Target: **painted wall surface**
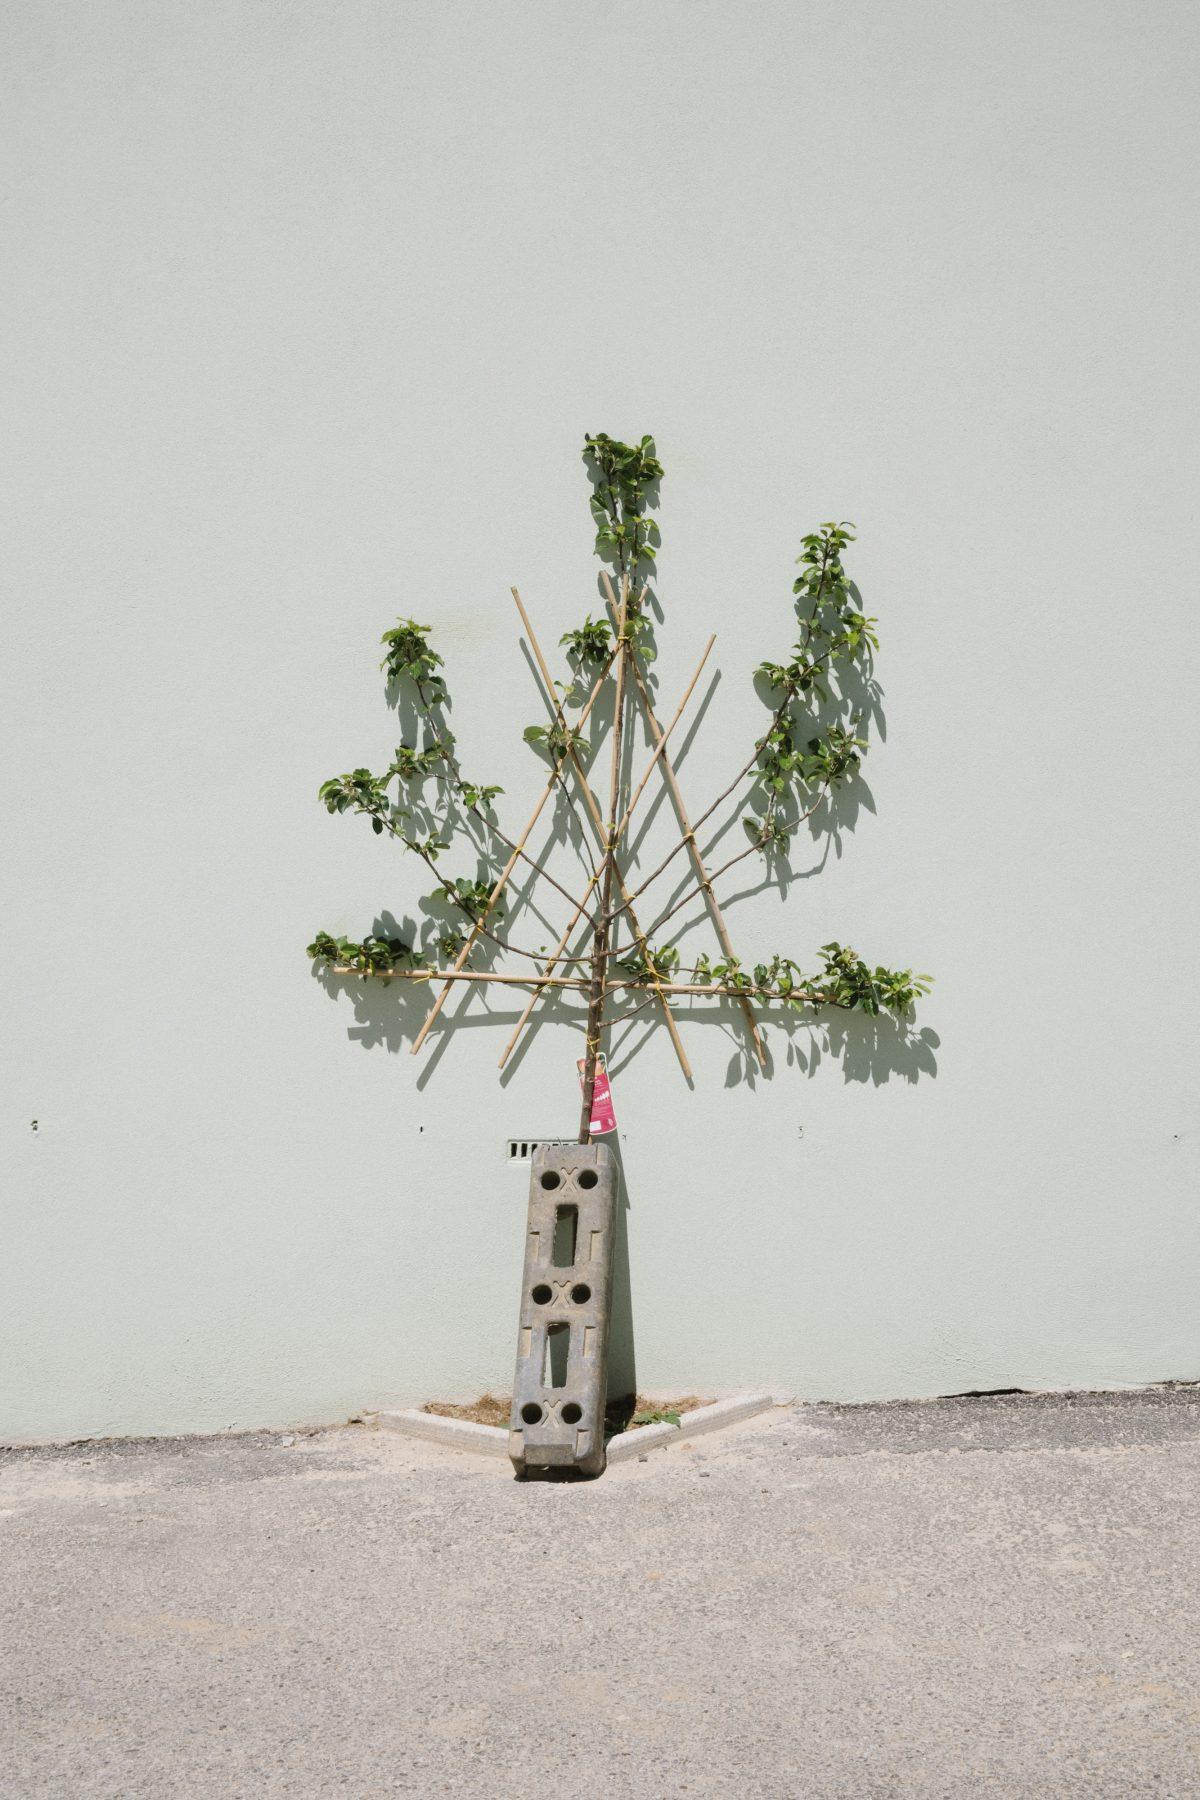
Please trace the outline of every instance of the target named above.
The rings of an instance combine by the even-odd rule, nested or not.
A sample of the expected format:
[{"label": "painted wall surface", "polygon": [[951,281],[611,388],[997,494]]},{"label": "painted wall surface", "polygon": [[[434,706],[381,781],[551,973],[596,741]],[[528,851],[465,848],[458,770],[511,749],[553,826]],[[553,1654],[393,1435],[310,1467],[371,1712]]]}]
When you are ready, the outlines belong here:
[{"label": "painted wall surface", "polygon": [[539,778],[520,728],[540,717],[508,590],[517,581],[548,643],[597,604],[581,434],[654,432],[664,461],[661,694],[669,712],[711,629],[719,675],[680,777],[699,806],[728,778],[765,717],[748,670],[788,646],[793,556],[814,521],[858,520],[851,570],[880,626],[886,727],[836,846],[806,845],[786,907],[768,886],[730,914],[746,957],[842,941],[938,977],[909,1042],[886,1030],[772,1031],[773,1079],[744,1078],[736,1014],[686,1019],[695,1091],[643,1014],[613,1053],[628,1208],[620,1377],[661,1393],[768,1384],[845,1399],[1002,1387],[1110,1386],[1200,1375],[1196,1107],[1197,247],[1199,14],[1182,3],[826,4],[470,4],[32,1],[7,15],[6,422],[14,443],[5,627],[3,1437],[172,1432],[343,1417],[357,1408],[500,1388],[511,1378],[526,1189],[501,1156],[510,1134],[574,1130],[578,1034],[546,1023],[506,1082],[495,1071],[514,1005],[462,997],[422,1060],[407,1053],[421,995],[321,984],[303,954],[314,929],[362,931],[382,908],[410,915],[430,882],[357,821],[327,819],[314,797],[325,776],[387,759],[397,738],[377,672],[379,634],[401,612],[432,623],[448,663],[465,763],[506,787],[505,823],[522,821]]}]

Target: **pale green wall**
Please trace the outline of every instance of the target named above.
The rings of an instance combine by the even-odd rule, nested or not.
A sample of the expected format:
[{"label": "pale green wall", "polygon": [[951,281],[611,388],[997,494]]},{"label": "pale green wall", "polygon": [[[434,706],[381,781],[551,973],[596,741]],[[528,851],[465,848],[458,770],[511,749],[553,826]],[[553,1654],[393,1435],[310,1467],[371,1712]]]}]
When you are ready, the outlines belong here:
[{"label": "pale green wall", "polygon": [[181,1431],[344,1416],[355,1408],[506,1384],[512,1352],[525,1194],[499,1157],[508,1134],[573,1127],[576,1038],[546,1028],[504,1088],[481,1001],[424,1065],[387,1046],[399,999],[330,1000],[302,956],[313,928],[354,929],[427,886],[362,828],[316,808],[319,779],[392,749],[374,645],[398,610],[432,621],[448,659],[467,759],[509,788],[508,822],[522,814],[537,775],[518,731],[537,714],[507,591],[517,580],[551,640],[595,601],[580,435],[655,431],[664,460],[664,692],[672,702],[712,627],[722,676],[683,778],[696,797],[714,791],[762,716],[745,671],[786,644],[792,555],[813,520],[858,519],[853,571],[881,625],[889,734],[867,765],[874,803],[819,879],[749,900],[736,915],[747,954],[844,937],[872,956],[935,970],[936,1076],[849,1079],[831,1057],[762,1085],[726,1085],[735,1040],[710,1023],[684,1025],[699,1079],[689,1095],[660,1030],[619,1077],[638,1375],[644,1388],[721,1390],[752,1382],[847,1398],[1004,1386],[1110,1385],[1200,1375],[1195,1143],[1196,207],[1195,8],[1171,4],[551,4],[135,4],[76,0],[8,9],[5,280],[17,351],[5,370],[17,468],[6,608],[4,1230],[4,1436]]}]

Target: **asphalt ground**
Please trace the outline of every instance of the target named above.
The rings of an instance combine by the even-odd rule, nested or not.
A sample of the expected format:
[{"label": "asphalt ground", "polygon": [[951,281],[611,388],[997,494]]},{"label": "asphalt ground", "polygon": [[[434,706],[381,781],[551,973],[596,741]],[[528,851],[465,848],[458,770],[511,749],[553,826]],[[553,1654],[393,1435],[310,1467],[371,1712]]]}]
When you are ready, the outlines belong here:
[{"label": "asphalt ground", "polygon": [[548,1796],[1200,1795],[1200,1389],[1168,1387],[1116,1395],[1020,1396],[867,1406],[784,1407],[715,1437],[674,1444],[586,1483],[516,1483],[506,1465],[358,1426],[318,1432],[96,1443],[0,1455],[0,1792],[24,1796],[461,1795]]}]

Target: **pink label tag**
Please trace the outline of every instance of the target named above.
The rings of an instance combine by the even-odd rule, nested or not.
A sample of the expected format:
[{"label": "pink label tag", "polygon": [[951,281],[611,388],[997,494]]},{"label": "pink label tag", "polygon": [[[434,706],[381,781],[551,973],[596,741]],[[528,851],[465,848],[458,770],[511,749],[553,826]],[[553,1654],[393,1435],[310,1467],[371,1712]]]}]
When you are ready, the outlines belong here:
[{"label": "pink label tag", "polygon": [[[593,1135],[601,1135],[615,1131],[616,1123],[609,1080],[606,1067],[606,1059],[602,1053],[597,1058],[597,1062],[591,1109],[590,1130]],[[577,1064],[582,1088],[586,1067],[585,1059],[580,1059]]]}]

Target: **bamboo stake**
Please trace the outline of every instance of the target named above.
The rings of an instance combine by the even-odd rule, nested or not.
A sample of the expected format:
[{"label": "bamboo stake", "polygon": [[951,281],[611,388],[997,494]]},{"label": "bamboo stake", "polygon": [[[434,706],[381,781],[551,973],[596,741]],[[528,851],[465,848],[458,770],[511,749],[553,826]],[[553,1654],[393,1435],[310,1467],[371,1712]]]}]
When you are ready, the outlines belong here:
[{"label": "bamboo stake", "polygon": [[[584,771],[572,746],[568,755],[601,848],[605,847],[605,833],[599,810]],[[548,693],[552,698],[554,685],[539,643],[517,589],[513,586],[512,592]],[[647,947],[645,937],[641,932],[628,890],[614,859],[613,875],[636,942],[645,955]],[[664,1019],[685,1078],[690,1082],[694,1077],[671,1011],[664,998],[662,1005]],[[657,993],[661,984],[656,979],[653,985]]]},{"label": "bamboo stake", "polygon": [[[679,721],[701,674],[715,641],[715,633],[709,639],[699,664],[665,732],[661,730],[656,719],[651,715],[652,734],[657,738],[655,750],[636,790],[616,831],[616,840],[621,838],[629,822],[630,817],[656,765],[661,756],[666,767],[666,760],[663,756],[667,742]],[[638,675],[638,669],[635,650],[630,646],[631,665],[636,679]]]},{"label": "bamboo stake", "polygon": [[[663,776],[679,817],[697,878],[705,894],[716,935],[727,959],[734,959],[735,955],[723,916],[697,845],[694,831],[669,756],[662,759]],[[666,737],[658,723],[637,656],[632,654],[632,664],[635,680],[652,735],[657,739],[659,751],[665,746]],[[740,1001],[741,1009],[750,1032],[760,1066],[765,1070],[767,1062],[765,1048],[749,1000],[743,996]],[[606,571],[602,571],[611,601],[616,601]]]},{"label": "bamboo stake", "polygon": [[[735,955],[722,912],[703,862],[670,759],[664,755],[662,762],[663,775],[683,826],[697,878],[705,894],[717,938],[727,959],[734,959]],[[765,1070],[767,1058],[760,1031],[748,999],[741,997],[740,1004],[760,1066]],[[641,671],[634,657],[634,677],[653,736],[660,731]]]},{"label": "bamboo stake", "polygon": [[449,983],[458,981],[541,987],[546,986],[587,989],[590,984],[584,977],[561,977],[530,974],[526,975],[451,969],[411,970],[359,970],[350,965],[335,965],[330,968],[332,974],[358,976],[366,978],[406,980],[427,983],[437,980]]},{"label": "bamboo stake", "polygon": [[[482,914],[475,922],[451,972],[457,974],[463,967],[480,934],[481,929],[492,910],[557,783],[563,759],[558,758],[549,781],[523,833],[514,848],[502,873],[494,885]],[[417,1054],[451,992],[448,980],[425,1021],[413,1044],[412,1054]],[[585,722],[600,692],[607,675],[606,668],[596,683],[578,722],[579,728]]]},{"label": "bamboo stake", "polygon": [[[541,988],[536,985],[528,1000],[513,1032],[499,1060],[498,1067],[503,1070],[540,996]],[[549,980],[549,971],[556,965],[564,950],[583,910],[582,904],[562,935],[553,953],[545,965],[545,980]],[[584,904],[601,876],[598,869],[590,881],[588,893],[585,897]]]},{"label": "bamboo stake", "polygon": [[[751,986],[747,989],[734,988],[723,983],[690,984],[665,982],[661,984],[663,992],[668,994],[707,997],[720,996],[738,999],[747,993],[781,1000],[785,997],[769,990]],[[646,984],[637,980],[622,980],[609,983],[609,987],[642,987]],[[789,998],[809,998],[802,993],[798,992]]]},{"label": "bamboo stake", "polygon": [[[667,741],[682,715],[715,642],[715,634],[709,640],[697,669],[682,698],[675,714],[662,736],[638,787],[630,800],[616,834],[617,842],[622,837],[654,767]],[[596,869],[590,881],[584,895],[546,965],[547,975],[556,966],[600,878],[600,870]],[[499,1060],[499,1067],[503,1069],[523,1030],[537,1002],[538,996],[536,990],[531,996]]]},{"label": "bamboo stake", "polygon": [[[435,981],[475,982],[523,986],[589,989],[591,982],[581,977],[560,977],[540,975],[511,975],[493,972],[442,970],[359,970],[350,965],[335,964],[329,966],[328,973],[365,979],[400,980],[424,983]],[[757,996],[764,1000],[782,1001],[785,997],[767,988],[735,988],[721,982],[696,984],[662,982],[652,985],[639,978],[606,979],[605,992],[649,989],[653,998],[656,986],[665,994],[691,998]],[[817,999],[798,990],[788,997],[817,1003]],[[836,1005],[840,1003],[822,998],[820,1004]]]}]

